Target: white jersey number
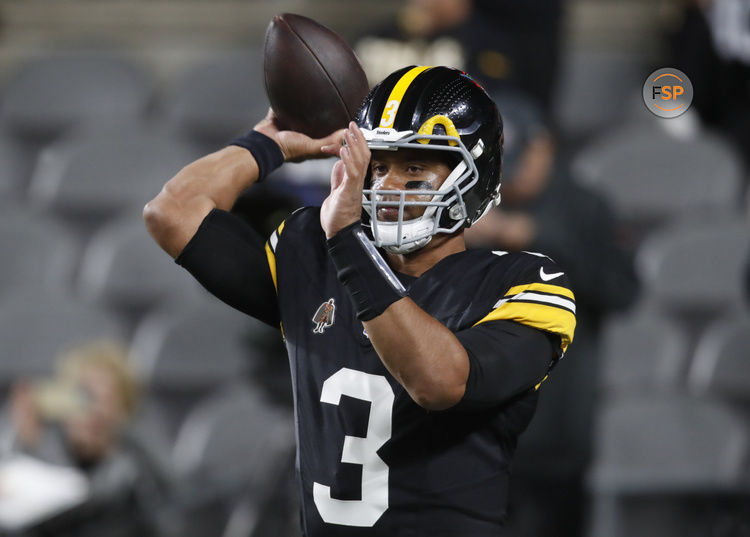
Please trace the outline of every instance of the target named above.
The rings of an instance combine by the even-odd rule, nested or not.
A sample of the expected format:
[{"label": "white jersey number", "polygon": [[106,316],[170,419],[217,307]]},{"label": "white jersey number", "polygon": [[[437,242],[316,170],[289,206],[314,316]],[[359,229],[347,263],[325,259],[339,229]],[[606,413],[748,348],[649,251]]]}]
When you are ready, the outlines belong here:
[{"label": "white jersey number", "polygon": [[377,454],[377,450],[391,438],[392,412],[394,401],[393,390],[384,376],[370,374],[346,368],[342,368],[324,382],[321,395],[321,402],[338,405],[342,394],[372,403],[370,413],[366,438],[345,435],[341,462],[358,464],[362,465],[362,477],[361,500],[340,500],[331,497],[330,487],[314,481],[313,490],[314,502],[323,520],[328,523],[349,526],[372,527],[388,508],[388,490],[389,468]]}]

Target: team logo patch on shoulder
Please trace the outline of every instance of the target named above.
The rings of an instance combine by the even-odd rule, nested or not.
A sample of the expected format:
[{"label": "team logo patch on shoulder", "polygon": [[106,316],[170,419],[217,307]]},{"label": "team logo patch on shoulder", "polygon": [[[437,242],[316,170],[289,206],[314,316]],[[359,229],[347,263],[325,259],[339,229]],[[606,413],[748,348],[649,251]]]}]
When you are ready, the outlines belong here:
[{"label": "team logo patch on shoulder", "polygon": [[335,306],[334,298],[330,298],[327,302],[322,303],[316,311],[311,321],[316,324],[315,328],[313,329],[313,333],[322,334],[326,328],[332,326],[334,322]]}]

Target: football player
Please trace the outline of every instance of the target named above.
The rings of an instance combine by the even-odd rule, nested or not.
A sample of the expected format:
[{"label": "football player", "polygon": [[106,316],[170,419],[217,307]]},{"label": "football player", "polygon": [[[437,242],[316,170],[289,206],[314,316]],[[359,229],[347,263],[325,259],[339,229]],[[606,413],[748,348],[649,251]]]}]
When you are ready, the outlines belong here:
[{"label": "football player", "polygon": [[[542,253],[466,250],[462,232],[499,201],[503,125],[493,101],[467,74],[448,67],[411,66],[392,73],[370,92],[350,128],[319,140],[276,128],[272,112],[247,135],[182,169],[143,210],[148,229],[158,243],[209,290],[230,305],[281,329],[289,354],[295,399],[302,523],[305,536],[497,536],[504,521],[510,465],[517,439],[534,414],[540,385],[574,337],[575,301],[564,272]],[[331,177],[331,192],[320,208],[308,207],[294,212],[265,242],[229,209],[241,191],[262,179],[283,162],[338,155]]]}]

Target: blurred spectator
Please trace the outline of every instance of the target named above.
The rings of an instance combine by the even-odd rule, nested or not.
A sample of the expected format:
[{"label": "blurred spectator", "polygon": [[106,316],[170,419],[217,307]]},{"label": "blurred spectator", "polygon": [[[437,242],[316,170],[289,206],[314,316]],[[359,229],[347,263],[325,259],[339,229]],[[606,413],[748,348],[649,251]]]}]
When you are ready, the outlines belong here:
[{"label": "blurred spectator", "polygon": [[576,297],[577,323],[575,340],[563,360],[542,388],[537,413],[528,430],[520,439],[515,468],[516,503],[511,497],[510,526],[523,535],[577,536],[581,534],[586,504],[583,477],[589,460],[592,420],[595,410],[597,367],[597,335],[602,317],[611,311],[627,308],[637,296],[637,283],[631,254],[618,246],[614,219],[604,201],[569,178],[562,158],[557,155],[555,142],[538,107],[527,97],[519,93],[505,92],[494,96],[504,121],[504,154],[501,204],[465,233],[469,246],[541,252],[551,257],[567,272]]},{"label": "blurred spectator", "polygon": [[547,109],[551,103],[557,71],[562,0],[538,0],[522,2],[509,0],[409,0],[398,13],[395,20],[385,28],[373,30],[370,35],[362,38],[355,48],[371,81],[380,80],[395,69],[411,64],[436,65],[448,65],[466,70],[491,92],[513,84],[533,96]]},{"label": "blurred spectator", "polygon": [[84,502],[52,521],[37,521],[40,528],[52,523],[55,531],[74,536],[153,535],[157,533],[155,515],[165,492],[165,481],[144,451],[126,435],[127,425],[139,403],[139,386],[128,363],[126,351],[115,343],[103,340],[90,342],[72,349],[60,357],[57,376],[46,380],[20,380],[12,387],[10,404],[14,451],[54,465],[75,468],[86,480],[88,493]]},{"label": "blurred spectator", "polygon": [[670,38],[672,66],[682,70],[689,76],[695,90],[693,104],[707,124],[722,129],[740,145],[748,165],[750,152],[750,65],[750,3],[745,0],[690,0],[684,8],[681,22]]}]

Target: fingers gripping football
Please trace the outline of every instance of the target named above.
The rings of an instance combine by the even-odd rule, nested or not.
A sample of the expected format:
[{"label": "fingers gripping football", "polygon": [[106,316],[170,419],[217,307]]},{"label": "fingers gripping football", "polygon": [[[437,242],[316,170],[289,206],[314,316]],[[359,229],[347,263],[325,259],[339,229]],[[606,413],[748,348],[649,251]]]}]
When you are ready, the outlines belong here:
[{"label": "fingers gripping football", "polygon": [[255,125],[254,129],[273,139],[279,146],[286,162],[298,162],[315,158],[325,158],[331,155],[331,151],[325,151],[326,147],[336,146],[345,130],[341,129],[330,134],[324,138],[316,139],[295,131],[279,130],[277,118],[273,110],[269,109],[267,116]]},{"label": "fingers gripping football", "polygon": [[344,139],[345,145],[323,147],[324,152],[338,155],[341,160],[334,166],[331,176],[331,191],[321,207],[321,224],[328,239],[340,230],[360,219],[361,215],[361,203],[364,181],[370,161],[370,152],[363,134],[353,121],[344,133]]}]

